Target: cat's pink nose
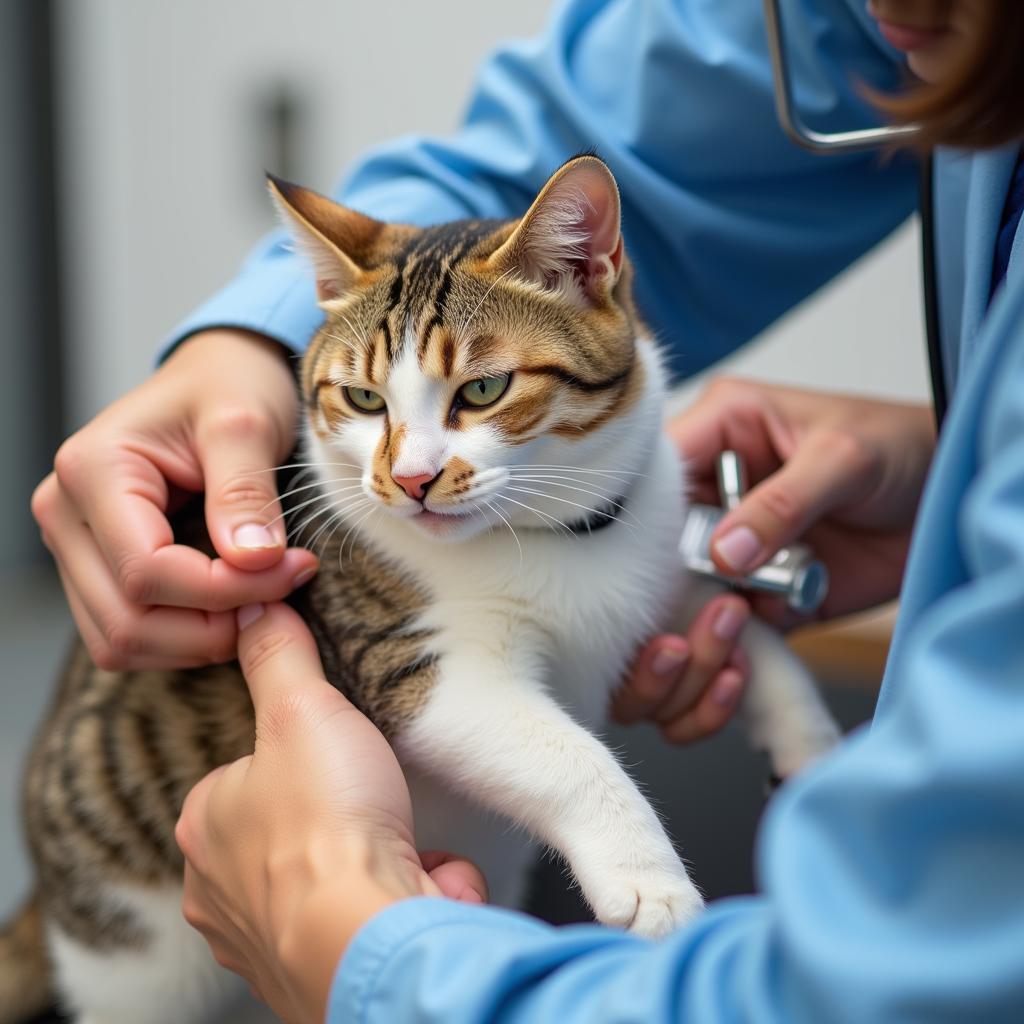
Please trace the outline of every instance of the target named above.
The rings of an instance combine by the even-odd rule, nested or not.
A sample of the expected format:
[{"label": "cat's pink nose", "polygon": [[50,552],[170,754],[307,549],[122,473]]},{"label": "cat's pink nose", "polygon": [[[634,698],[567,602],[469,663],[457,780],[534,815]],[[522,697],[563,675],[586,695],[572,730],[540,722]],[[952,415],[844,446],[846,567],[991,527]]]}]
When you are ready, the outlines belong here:
[{"label": "cat's pink nose", "polygon": [[392,476],[393,481],[406,492],[409,497],[419,501],[423,499],[430,484],[436,479],[435,475],[427,473],[413,476]]}]

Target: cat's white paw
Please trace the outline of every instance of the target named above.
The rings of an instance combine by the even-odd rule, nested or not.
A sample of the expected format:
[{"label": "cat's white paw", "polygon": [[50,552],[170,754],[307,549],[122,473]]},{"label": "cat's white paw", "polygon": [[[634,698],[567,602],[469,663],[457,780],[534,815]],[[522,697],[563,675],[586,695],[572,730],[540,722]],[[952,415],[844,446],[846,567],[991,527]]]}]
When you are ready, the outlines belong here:
[{"label": "cat's white paw", "polygon": [[696,917],[704,908],[703,898],[682,868],[679,873],[656,870],[624,872],[617,877],[605,878],[595,891],[587,893],[596,917],[601,923],[624,928],[636,934],[650,938],[660,938],[678,929]]}]

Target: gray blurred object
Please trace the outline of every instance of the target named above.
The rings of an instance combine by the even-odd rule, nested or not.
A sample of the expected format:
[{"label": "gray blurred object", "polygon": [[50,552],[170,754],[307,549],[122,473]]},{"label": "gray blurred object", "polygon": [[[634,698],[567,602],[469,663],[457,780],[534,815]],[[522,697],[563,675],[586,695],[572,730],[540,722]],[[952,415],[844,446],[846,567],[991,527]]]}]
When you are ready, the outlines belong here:
[{"label": "gray blurred object", "polygon": [[45,0],[10,0],[0,5],[0,127],[4,157],[0,162],[0,192],[6,199],[0,207],[0,307],[3,311],[3,328],[0,332],[0,438],[4,493],[0,508],[0,573],[44,561],[44,553],[29,512],[30,494],[45,473],[62,434],[62,376],[60,368],[60,292],[54,176],[54,152],[51,63],[51,5]]},{"label": "gray blurred object", "polygon": [[804,614],[814,612],[827,596],[829,580],[827,568],[815,558],[811,549],[803,543],[793,543],[781,549],[765,564],[740,580],[720,572],[710,555],[711,536],[723,516],[738,505],[746,490],[746,473],[737,452],[725,451],[718,458],[717,473],[723,508],[701,505],[690,506],[678,548],[684,565],[691,571],[741,590],[753,590],[778,594],[784,597],[790,608]]}]

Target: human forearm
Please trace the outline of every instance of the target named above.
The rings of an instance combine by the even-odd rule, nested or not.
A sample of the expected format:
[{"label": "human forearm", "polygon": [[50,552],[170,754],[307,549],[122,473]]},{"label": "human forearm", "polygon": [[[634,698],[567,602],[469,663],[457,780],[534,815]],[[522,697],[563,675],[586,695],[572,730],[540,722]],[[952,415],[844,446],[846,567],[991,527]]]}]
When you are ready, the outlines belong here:
[{"label": "human forearm", "polygon": [[[637,272],[638,297],[646,317],[673,353],[676,373],[691,373],[735,349],[890,231],[913,207],[915,174],[898,160],[882,166],[869,154],[823,161],[792,146],[775,124],[761,10],[757,4],[714,5],[666,0],[606,3],[572,0],[558,6],[543,35],[533,42],[505,45],[483,65],[461,127],[448,139],[408,137],[369,152],[332,196],[378,219],[424,225],[464,217],[519,216],[555,167],[577,152],[596,148],[615,173],[622,193],[626,241]],[[850,128],[875,117],[855,84],[859,80],[884,87],[899,81],[900,67],[870,33],[862,2],[820,0],[816,14],[795,10],[789,17],[797,92],[812,101],[818,127]],[[311,280],[280,234],[259,248],[234,282],[181,326],[174,334],[226,323],[263,332],[302,352],[320,321]],[[821,75],[830,66],[845,68],[842,75]]]}]

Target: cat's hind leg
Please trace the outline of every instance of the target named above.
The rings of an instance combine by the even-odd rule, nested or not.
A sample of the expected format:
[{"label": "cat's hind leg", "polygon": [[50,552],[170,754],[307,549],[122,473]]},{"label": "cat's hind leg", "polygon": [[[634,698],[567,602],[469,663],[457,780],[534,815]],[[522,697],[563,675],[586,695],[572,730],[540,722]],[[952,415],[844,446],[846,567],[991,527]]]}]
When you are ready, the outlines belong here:
[{"label": "cat's hind leg", "polygon": [[837,745],[841,738],[841,732],[805,666],[788,646],[782,636],[758,619],[751,619],[744,628],[741,645],[751,664],[751,674],[740,710],[741,718],[753,746],[769,755],[774,775],[780,779],[788,778]]},{"label": "cat's hind leg", "polygon": [[243,981],[215,963],[205,942],[181,917],[181,886],[154,888],[120,885],[110,887],[109,904],[129,913],[143,939],[129,945],[88,944],[70,936],[55,924],[48,927],[48,937],[62,1009],[78,1024],[219,1024],[224,1011],[247,993]]},{"label": "cat's hind leg", "polygon": [[[768,755],[774,775],[780,779],[788,778],[837,745],[841,738],[841,732],[806,666],[790,648],[781,634],[760,619],[752,617],[743,628],[739,643],[750,664],[750,675],[739,711],[738,718],[754,748]],[[722,584],[702,579],[693,579],[683,607],[682,622],[688,625],[711,600],[726,591]]]}]

